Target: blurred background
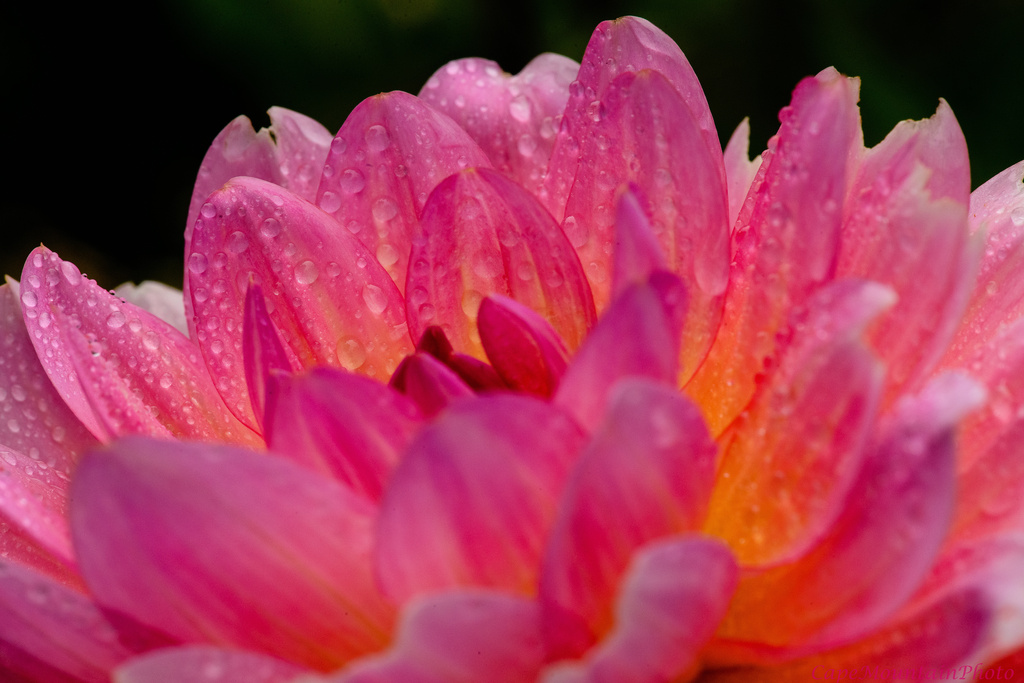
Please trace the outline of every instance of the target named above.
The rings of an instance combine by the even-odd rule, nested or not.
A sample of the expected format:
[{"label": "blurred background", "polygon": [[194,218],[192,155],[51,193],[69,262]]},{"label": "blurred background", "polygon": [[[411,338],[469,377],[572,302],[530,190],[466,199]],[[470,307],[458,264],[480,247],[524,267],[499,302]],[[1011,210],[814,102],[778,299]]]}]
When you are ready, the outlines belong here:
[{"label": "blurred background", "polygon": [[964,129],[971,155],[973,187],[1024,157],[1024,73],[1021,69],[1020,36],[1024,28],[1024,0],[884,0],[767,2],[763,0],[525,0],[501,4],[480,0],[156,0],[116,11],[99,2],[57,10],[50,2],[8,11],[0,29],[4,68],[4,120],[14,184],[6,190],[0,221],[0,269],[18,279],[28,251],[42,243],[74,262],[107,289],[127,280],[157,279],[181,286],[184,219],[196,171],[213,137],[235,116],[246,113],[258,127],[269,123],[265,110],[277,104],[311,115],[336,132],[351,109],[368,95],[398,89],[416,93],[435,70],[451,59],[473,55],[494,59],[513,74],[541,51],[559,52],[579,61],[592,31],[599,21],[633,13],[650,19],[678,42],[700,77],[724,143],[744,115],[752,119],[752,151],[759,152],[778,127],[777,114],[800,79],[830,65],[862,78],[861,109],[867,145],[876,144],[899,119],[930,117],[940,96],[948,100]]}]

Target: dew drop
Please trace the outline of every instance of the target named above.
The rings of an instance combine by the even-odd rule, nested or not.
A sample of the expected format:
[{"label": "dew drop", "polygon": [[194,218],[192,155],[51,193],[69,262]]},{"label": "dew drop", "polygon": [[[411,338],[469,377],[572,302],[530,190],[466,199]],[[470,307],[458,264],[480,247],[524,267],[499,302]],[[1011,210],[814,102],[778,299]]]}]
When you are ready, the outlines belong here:
[{"label": "dew drop", "polygon": [[509,112],[513,119],[521,123],[526,123],[530,120],[531,110],[529,101],[524,95],[520,95],[512,100],[509,105]]},{"label": "dew drop", "polygon": [[334,278],[341,274],[342,270],[341,266],[337,263],[332,261],[328,263],[326,271],[330,277]]},{"label": "dew drop", "polygon": [[115,311],[108,316],[106,320],[107,326],[112,329],[118,329],[124,326],[126,319],[123,313],[119,311]]},{"label": "dew drop", "polygon": [[370,311],[375,315],[380,315],[387,307],[387,298],[382,289],[374,284],[368,284],[363,288],[362,295],[365,303]]},{"label": "dew drop", "polygon": [[517,145],[517,149],[521,156],[528,158],[534,154],[537,148],[537,142],[533,136],[524,133],[518,140]]},{"label": "dew drop", "polygon": [[378,124],[369,127],[365,134],[365,139],[368,149],[372,152],[379,152],[388,148],[390,144],[390,138],[386,130],[383,126]]},{"label": "dew drop", "polygon": [[83,280],[82,275],[78,268],[71,262],[63,261],[60,267],[61,272],[68,284],[74,286],[79,284]]},{"label": "dew drop", "polygon": [[226,246],[229,251],[234,254],[239,254],[245,251],[248,247],[248,240],[245,234],[240,231],[234,231],[228,238]]},{"label": "dew drop", "polygon": [[268,218],[261,224],[260,231],[265,238],[273,238],[280,234],[282,229],[279,221],[274,218]]},{"label": "dew drop", "polygon": [[336,192],[326,191],[322,196],[319,202],[320,208],[324,211],[332,214],[338,211],[341,207],[341,198]]},{"label": "dew drop", "polygon": [[310,260],[306,260],[295,267],[294,276],[297,283],[304,285],[309,285],[313,283],[317,280],[319,274],[316,265]]},{"label": "dew drop", "polygon": [[37,295],[31,291],[23,291],[21,297],[21,301],[26,307],[33,308],[37,305],[38,301]]},{"label": "dew drop", "polygon": [[200,213],[202,217],[209,219],[215,217],[217,213],[216,207],[212,203],[206,202],[201,208]]},{"label": "dew drop", "polygon": [[340,155],[345,153],[347,149],[347,144],[344,138],[336,137],[332,142],[330,147],[332,153]]},{"label": "dew drop", "polygon": [[27,396],[27,391],[20,385],[16,384],[11,387],[11,396],[18,402],[22,402],[26,400]]},{"label": "dew drop", "polygon": [[208,262],[207,258],[203,253],[195,252],[190,255],[188,266],[191,272],[197,275],[203,274],[208,268]]},{"label": "dew drop", "polygon": [[398,213],[398,206],[394,201],[387,197],[383,197],[376,200],[372,207],[372,213],[374,218],[378,221],[385,222],[394,218]]},{"label": "dew drop", "polygon": [[343,338],[338,341],[336,348],[336,353],[339,361],[344,368],[350,371],[354,371],[363,365],[366,361],[367,357],[367,353],[364,347],[357,339],[351,338]]},{"label": "dew drop", "polygon": [[389,243],[383,242],[378,247],[376,251],[376,256],[381,265],[387,268],[396,263],[399,257],[399,253],[395,247]]},{"label": "dew drop", "polygon": [[345,170],[340,181],[341,188],[345,193],[354,194],[363,190],[366,184],[365,178],[361,172],[353,168]]},{"label": "dew drop", "polygon": [[160,377],[159,383],[160,387],[164,389],[169,389],[173,384],[173,379],[169,374],[165,374]]}]

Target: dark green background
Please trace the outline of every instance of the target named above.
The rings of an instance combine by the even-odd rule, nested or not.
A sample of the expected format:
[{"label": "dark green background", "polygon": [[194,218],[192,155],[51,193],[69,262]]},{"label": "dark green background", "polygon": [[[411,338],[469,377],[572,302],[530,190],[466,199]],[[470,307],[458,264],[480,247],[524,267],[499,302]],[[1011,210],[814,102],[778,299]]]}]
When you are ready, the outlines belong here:
[{"label": "dark green background", "polygon": [[279,104],[314,116],[334,131],[358,102],[377,92],[400,89],[416,93],[432,72],[453,57],[488,56],[513,73],[541,51],[557,51],[579,60],[598,21],[632,13],[653,20],[680,44],[700,77],[723,139],[746,114],[752,118],[753,146],[759,151],[777,126],[776,116],[799,79],[830,65],[862,78],[862,112],[867,144],[875,144],[899,119],[929,117],[940,95],[949,101],[964,129],[972,157],[973,185],[1024,157],[1024,76],[1021,71],[1022,0],[939,2],[886,0],[769,2],[750,0],[522,2],[500,5],[480,0],[185,0],[139,4],[134,10],[116,11],[94,3],[67,10],[44,2],[21,9],[0,26],[5,74],[4,119],[14,186],[6,188],[0,225],[2,270],[18,278],[26,253],[41,242],[76,262],[104,287],[154,277],[180,286],[184,220],[194,175],[209,143],[226,123],[242,112],[263,126],[267,107]]}]

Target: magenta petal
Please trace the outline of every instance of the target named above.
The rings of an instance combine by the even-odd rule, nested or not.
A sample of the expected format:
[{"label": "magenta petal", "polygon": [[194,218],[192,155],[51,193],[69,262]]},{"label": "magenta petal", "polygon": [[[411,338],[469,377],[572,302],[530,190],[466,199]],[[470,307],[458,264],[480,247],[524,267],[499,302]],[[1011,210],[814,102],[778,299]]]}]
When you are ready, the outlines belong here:
[{"label": "magenta petal", "polygon": [[136,657],[118,666],[112,677],[112,683],[194,683],[207,680],[211,683],[288,683],[304,674],[310,674],[309,670],[262,654],[197,645],[177,647],[158,650]]},{"label": "magenta petal", "polygon": [[703,407],[715,407],[707,416],[713,434],[719,434],[747,403],[755,390],[755,379],[767,357],[774,353],[775,335],[792,307],[799,306],[819,285],[833,278],[839,245],[843,203],[848,181],[848,160],[861,141],[857,103],[858,81],[840,76],[833,68],[804,80],[796,88],[791,105],[780,113],[781,127],[777,136],[770,141],[756,192],[741,213],[734,236],[734,254],[722,323],[708,356],[686,389]]},{"label": "magenta petal", "polygon": [[[983,402],[984,390],[963,375],[947,374],[934,379],[919,396],[904,398],[881,426],[844,507],[829,535],[800,559],[742,580],[720,635],[725,638],[782,646],[786,652],[799,653],[845,644],[881,626],[914,592],[931,566],[948,528],[954,501],[955,430],[963,415]],[[786,609],[795,604],[805,607],[800,610]]]},{"label": "magenta petal", "polygon": [[473,390],[455,371],[433,356],[424,352],[418,352],[403,360],[392,378],[390,386],[395,388],[411,400],[426,417],[433,417],[454,401],[473,395]]},{"label": "magenta petal", "polygon": [[0,679],[9,680],[6,675],[15,676],[13,680],[37,683],[107,683],[111,669],[132,654],[118,641],[118,635],[89,598],[82,594],[4,558],[0,563]]},{"label": "magenta petal", "polygon": [[298,377],[279,375],[271,379],[266,428],[267,448],[298,463],[337,479],[356,492],[372,501],[378,501],[394,466],[423,419],[413,403],[392,389],[368,378],[329,368],[318,368]]},{"label": "magenta petal", "polygon": [[254,415],[261,430],[265,430],[265,408],[267,388],[271,372],[291,373],[295,370],[282,344],[267,311],[266,304],[261,288],[257,285],[251,283],[245,297],[242,346],[247,390],[251,401]]},{"label": "magenta petal", "polygon": [[677,385],[680,334],[687,307],[687,294],[678,278],[667,272],[655,272],[646,283],[629,287],[610,307],[569,365],[555,396],[555,403],[570,412],[585,429],[592,430],[602,417],[609,390],[619,379],[629,376],[645,377]]},{"label": "magenta petal", "polygon": [[568,363],[568,352],[564,342],[548,322],[532,310],[509,298],[495,294],[485,298],[480,306],[477,322],[482,344],[493,367],[511,389],[544,397],[551,396],[558,384]]},{"label": "magenta petal", "polygon": [[970,183],[966,144],[958,124],[946,102],[941,102],[934,116],[922,122],[901,122],[879,145],[867,151],[849,193],[836,276],[852,276],[875,280],[892,288],[898,296],[897,304],[870,330],[869,341],[889,367],[888,388],[890,400],[904,387],[923,382],[949,344],[967,303],[980,255],[977,243],[971,245],[967,227],[967,207]]},{"label": "magenta petal", "polygon": [[83,458],[72,486],[71,528],[82,573],[98,603],[115,614],[124,614],[183,643],[206,643],[250,649],[321,670],[335,668],[355,657],[380,648],[386,642],[394,614],[379,598],[372,575],[370,552],[373,517],[372,505],[335,482],[278,458],[239,449],[128,437],[104,451],[91,452]]},{"label": "magenta petal", "polygon": [[[74,414],[51,382],[39,360],[27,329],[20,302],[20,289],[18,283],[10,281],[0,287],[0,332],[4,362],[0,369],[0,405],[3,409],[6,429],[0,429],[0,444],[38,461],[51,470],[68,477],[79,455],[85,451],[98,445],[98,441]],[[28,300],[39,306],[38,297],[34,294]]]},{"label": "magenta petal", "polygon": [[195,346],[169,324],[107,292],[79,272],[78,268],[41,246],[29,256],[22,275],[21,298],[26,326],[46,373],[67,404],[94,435],[106,439],[132,433],[256,444],[259,438],[233,417],[221,400]]},{"label": "magenta petal", "polygon": [[410,332],[417,339],[429,325],[440,325],[455,349],[480,358],[484,356],[476,323],[479,305],[485,296],[495,293],[511,297],[542,315],[572,348],[577,348],[596,319],[590,289],[576,255],[558,225],[532,195],[491,169],[472,169],[447,178],[432,193],[422,214],[424,238],[413,245],[406,300]]},{"label": "magenta petal", "polygon": [[742,565],[766,565],[799,556],[824,535],[845,506],[864,459],[864,450],[876,422],[885,369],[860,340],[866,327],[896,301],[892,291],[873,282],[844,280],[831,283],[812,296],[804,313],[795,316],[784,332],[780,350],[743,415],[720,439],[723,449],[705,532],[727,541]]},{"label": "magenta petal", "polygon": [[723,154],[723,159],[727,181],[730,229],[734,228],[741,209],[744,204],[755,177],[761,165],[762,158],[759,154],[752,161],[749,157],[749,138],[750,130],[749,119],[745,118],[737,127],[728,141]]},{"label": "magenta petal", "polygon": [[388,273],[399,289],[404,292],[411,240],[419,233],[418,219],[429,194],[446,177],[465,168],[491,165],[486,155],[457,123],[416,97],[397,91],[368,98],[353,110],[331,144],[316,198],[317,205],[360,241]]},{"label": "magenta petal", "polygon": [[641,379],[624,379],[612,390],[607,414],[580,457],[564,493],[543,560],[540,590],[549,653],[560,657],[579,656],[611,626],[613,604],[621,578],[635,550],[654,539],[699,528],[702,524],[714,476],[716,448],[708,433],[698,409],[675,388]]},{"label": "magenta petal", "polygon": [[615,628],[579,664],[563,665],[544,675],[543,683],[598,683],[628,681],[635,683],[661,683],[665,681],[687,680],[698,669],[700,651],[712,636],[727,608],[737,581],[738,572],[735,561],[727,548],[716,540],[697,536],[675,536],[648,546],[638,553],[624,580],[617,603]]},{"label": "magenta petal", "polygon": [[407,333],[402,297],[386,272],[357,240],[317,207],[277,186],[251,178],[236,178],[209,198],[196,225],[186,272],[193,314],[190,330],[215,378],[217,387],[231,411],[248,425],[256,427],[242,364],[244,299],[251,283],[261,285],[270,317],[292,362],[299,367],[322,365],[338,366],[385,380],[413,347]]},{"label": "magenta petal", "polygon": [[648,70],[622,74],[611,83],[601,101],[602,112],[581,144],[581,163],[566,204],[563,228],[577,252],[592,287],[597,311],[603,311],[610,300],[612,261],[608,248],[617,234],[613,224],[617,194],[625,182],[633,182],[643,191],[642,205],[649,214],[654,232],[671,270],[681,277],[693,302],[684,333],[684,379],[688,378],[709,348],[720,319],[729,272],[729,233],[725,175],[720,147],[708,147],[701,124],[679,93],[660,72]]},{"label": "magenta petal", "polygon": [[383,588],[398,603],[421,592],[458,586],[484,586],[530,594],[535,591],[540,556],[568,470],[584,440],[582,432],[565,414],[546,403],[522,396],[496,395],[457,402],[416,436],[394,473],[383,500],[377,530],[376,569]]},{"label": "magenta petal", "polygon": [[544,653],[540,636],[538,608],[534,602],[520,597],[482,591],[460,591],[442,593],[412,600],[404,609],[395,642],[386,654],[362,660],[329,681],[333,683],[491,683],[518,683],[534,680],[542,666]]},{"label": "magenta petal", "polygon": [[616,203],[615,227],[614,231],[615,239],[611,292],[613,299],[619,296],[628,285],[646,282],[653,272],[660,270],[669,270],[665,255],[638,197],[639,188],[631,186],[629,190],[621,193]]},{"label": "magenta petal", "polygon": [[537,56],[519,74],[512,76],[503,72],[495,62],[474,58],[452,61],[434,73],[418,95],[422,99],[454,119],[480,146],[490,159],[495,168],[533,192],[540,187],[557,134],[562,114],[569,96],[569,86],[577,76],[579,64],[565,57],[550,53]]},{"label": "magenta petal", "polygon": [[680,49],[672,39],[647,20],[636,17],[624,17],[614,21],[605,21],[596,28],[588,44],[576,82],[572,85],[560,132],[553,151],[544,188],[541,197],[549,211],[560,221],[569,213],[563,210],[575,177],[579,160],[589,158],[582,153],[582,146],[589,134],[591,122],[602,116],[602,105],[611,83],[621,74],[647,69],[660,73],[681,97],[689,113],[685,117],[696,121],[707,150],[720,155],[721,148],[710,111],[697,77]]},{"label": "magenta petal", "polygon": [[960,360],[974,353],[975,349],[984,345],[1002,329],[1024,316],[1024,279],[1020,275],[1024,268],[1024,160],[992,178],[971,194],[968,219],[976,240],[983,240],[985,245],[978,275],[967,309],[950,351],[951,360]]}]

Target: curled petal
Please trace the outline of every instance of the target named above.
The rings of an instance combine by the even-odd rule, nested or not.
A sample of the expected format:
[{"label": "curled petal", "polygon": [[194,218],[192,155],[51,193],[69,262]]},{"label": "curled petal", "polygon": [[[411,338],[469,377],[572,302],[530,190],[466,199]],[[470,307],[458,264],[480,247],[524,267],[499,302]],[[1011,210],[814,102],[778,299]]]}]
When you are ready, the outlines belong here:
[{"label": "curled petal", "polygon": [[585,429],[593,429],[602,417],[610,388],[621,378],[629,376],[646,377],[673,385],[677,384],[680,332],[687,308],[687,294],[678,278],[664,271],[653,273],[646,283],[630,286],[610,307],[569,365],[555,396],[555,403],[570,412]]},{"label": "curled petal", "polygon": [[495,168],[533,192],[539,188],[553,148],[562,114],[569,96],[569,85],[577,76],[579,64],[564,56],[547,53],[535,58],[515,76],[504,73],[495,62],[477,58],[462,59],[451,62],[434,73],[419,93],[419,97],[455,120],[480,146],[490,159]]},{"label": "curled petal", "polygon": [[372,501],[379,500],[385,485],[402,452],[423,419],[413,403],[388,387],[368,378],[329,368],[317,368],[304,375],[296,377],[277,375],[271,378],[266,436],[269,449],[305,466],[333,477]]},{"label": "curled petal", "polygon": [[761,165],[762,158],[759,154],[753,160],[749,159],[749,138],[750,130],[749,119],[745,118],[737,127],[730,138],[724,150],[723,157],[727,182],[729,213],[729,219],[728,224],[730,228],[737,227],[736,223],[741,210],[747,198],[755,177]]},{"label": "curled petal", "polygon": [[417,339],[429,325],[440,325],[456,349],[481,359],[484,355],[476,322],[479,305],[485,296],[496,293],[516,300],[542,315],[572,348],[577,348],[596,319],[590,289],[575,253],[556,223],[534,197],[514,183],[491,169],[472,169],[449,177],[433,191],[422,214],[424,240],[414,243],[405,300],[411,332]]},{"label": "curled petal", "polygon": [[496,588],[528,594],[535,590],[541,553],[566,476],[584,438],[577,425],[562,412],[541,401],[521,396],[495,395],[457,402],[417,435],[397,466],[383,500],[377,531],[376,565],[379,579],[389,597],[400,602],[424,591],[471,585]]},{"label": "curled petal", "polygon": [[641,204],[638,187],[632,184],[628,190],[621,192],[616,203],[615,230],[615,245],[613,259],[612,286],[612,296],[616,299],[630,284],[643,283],[656,271],[669,269],[665,254],[652,229],[651,224]]},{"label": "curled petal", "polygon": [[396,91],[369,97],[353,110],[332,142],[316,196],[316,204],[359,240],[388,273],[401,292],[405,290],[410,246],[420,230],[418,220],[429,194],[444,178],[465,168],[490,166],[487,156],[458,124],[420,99],[403,92]]},{"label": "curled petal", "polygon": [[390,631],[393,614],[378,596],[372,576],[370,553],[373,512],[371,504],[338,484],[281,459],[234,448],[132,438],[120,440],[108,450],[89,453],[83,458],[72,486],[71,526],[80,568],[91,593],[105,610],[128,616],[166,635],[172,642],[205,643],[251,649],[316,669],[333,669],[355,657],[380,648]]},{"label": "curled petal", "polygon": [[[0,405],[3,409],[6,429],[0,429],[0,444],[42,463],[50,470],[69,477],[79,455],[99,443],[68,406],[49,378],[37,355],[27,329],[20,299],[21,294],[18,282],[11,280],[0,288],[0,332],[4,362],[0,369]],[[28,300],[38,307],[40,301],[34,293]]]},{"label": "curled petal", "polygon": [[426,417],[433,417],[456,400],[472,396],[474,391],[455,371],[428,353],[418,352],[404,359],[392,378],[390,385],[409,398]]},{"label": "curled petal", "polygon": [[266,307],[293,366],[332,365],[382,379],[389,377],[403,356],[412,351],[400,293],[383,268],[358,241],[321,210],[280,187],[252,178],[236,178],[212,195],[202,209],[194,236],[186,274],[194,313],[191,324],[191,336],[200,347],[226,403],[240,420],[253,427],[257,425],[242,369],[243,317],[245,296],[251,284],[260,285],[266,298]]},{"label": "curled petal", "polygon": [[75,267],[44,247],[39,247],[29,256],[22,275],[21,298],[26,326],[44,369],[66,403],[95,436],[105,440],[132,433],[256,444],[257,436],[235,419],[219,396],[195,346],[169,324],[103,290]]},{"label": "curled petal", "polygon": [[477,322],[482,344],[490,361],[504,382],[512,389],[545,397],[551,396],[558,384],[568,363],[568,352],[563,340],[547,321],[530,309],[511,299],[495,294],[485,298],[481,304]]},{"label": "curled petal", "polygon": [[303,668],[272,657],[259,654],[198,645],[161,649],[134,658],[122,664],[112,674],[112,683],[194,683],[198,681],[215,681],[219,683],[288,683],[309,671]]},{"label": "curled petal", "polygon": [[242,345],[246,384],[254,415],[261,430],[265,430],[265,408],[267,389],[272,372],[289,373],[295,371],[267,311],[266,303],[259,285],[251,284],[248,289],[245,298]]},{"label": "curled petal", "polygon": [[612,606],[621,579],[635,551],[644,544],[664,536],[698,529],[703,521],[713,479],[716,450],[698,410],[673,387],[640,379],[624,379],[613,388],[607,414],[581,455],[563,495],[545,553],[539,589],[549,653],[559,657],[579,656],[612,627]]},{"label": "curled petal", "polygon": [[748,402],[755,389],[755,379],[765,359],[773,353],[775,336],[790,309],[803,303],[816,288],[833,277],[839,244],[843,202],[847,184],[848,160],[860,139],[856,80],[844,78],[831,68],[798,84],[791,104],[779,114],[782,124],[778,135],[771,141],[757,182],[757,194],[740,215],[733,239],[734,255],[722,323],[710,353],[686,390],[703,407],[713,434],[719,435]]},{"label": "curled petal", "polygon": [[324,683],[477,683],[483,681],[498,683],[515,683],[534,680],[542,666],[544,654],[539,627],[539,615],[535,602],[520,597],[480,591],[457,591],[427,596],[412,600],[403,612],[395,642],[386,654],[362,660]]}]

